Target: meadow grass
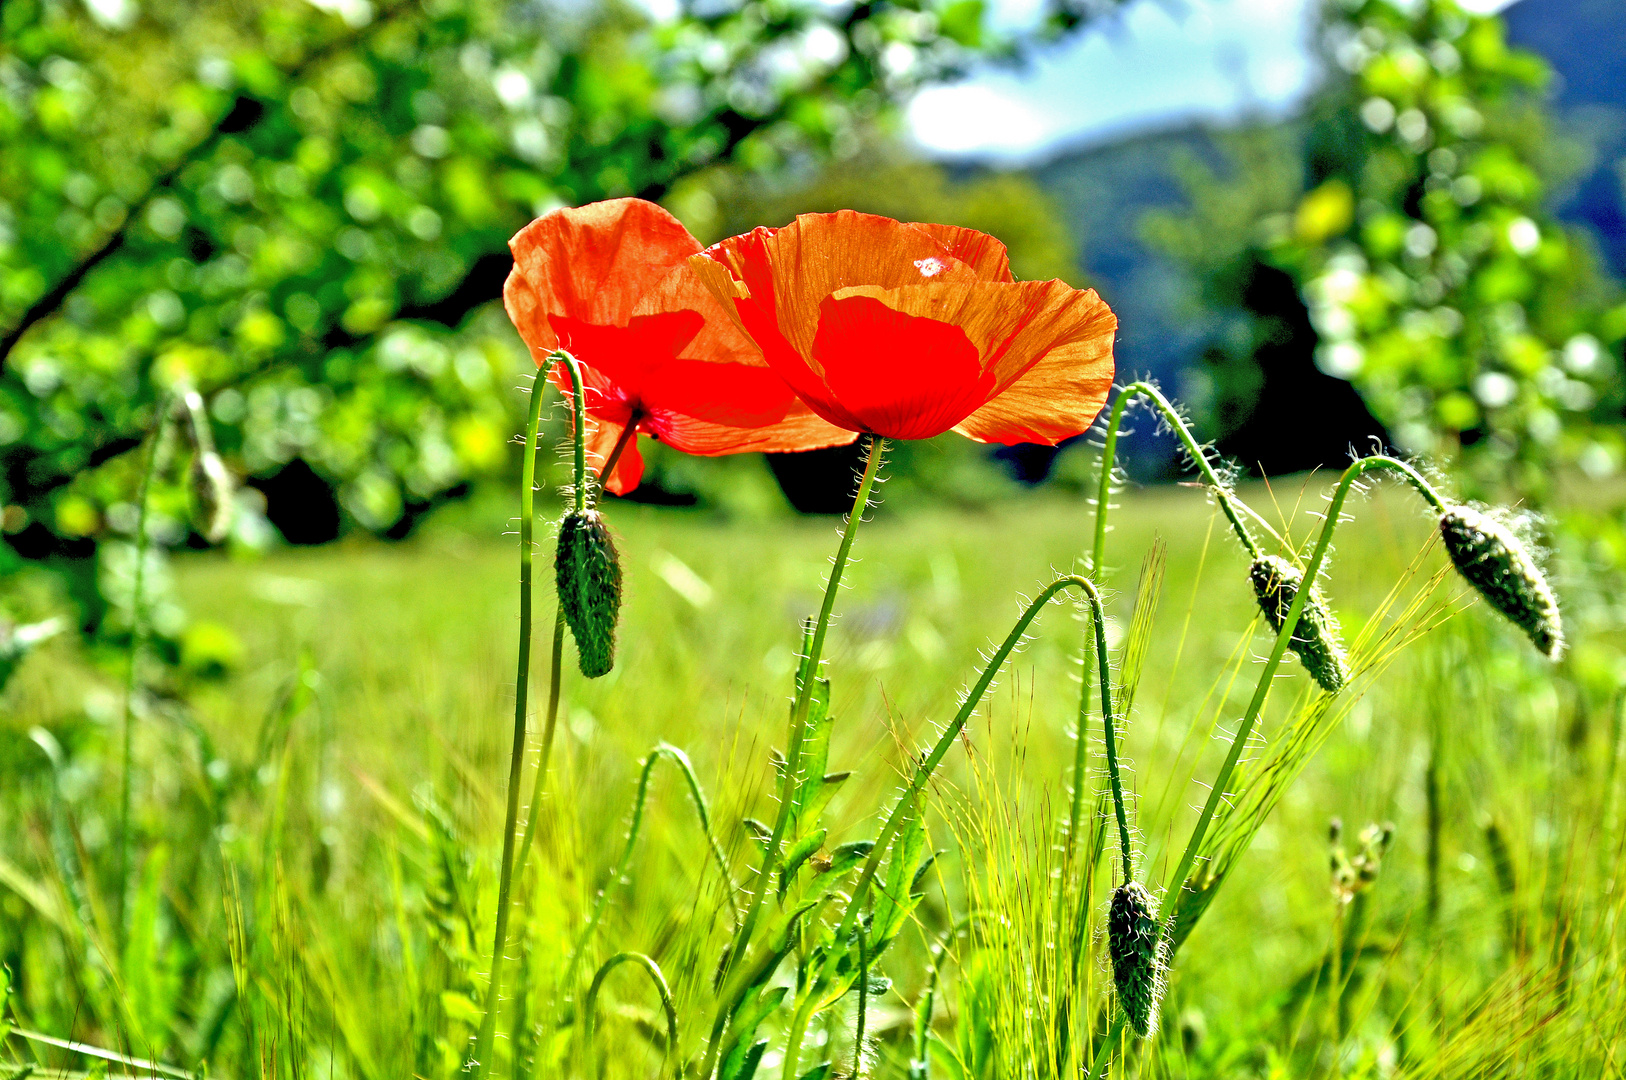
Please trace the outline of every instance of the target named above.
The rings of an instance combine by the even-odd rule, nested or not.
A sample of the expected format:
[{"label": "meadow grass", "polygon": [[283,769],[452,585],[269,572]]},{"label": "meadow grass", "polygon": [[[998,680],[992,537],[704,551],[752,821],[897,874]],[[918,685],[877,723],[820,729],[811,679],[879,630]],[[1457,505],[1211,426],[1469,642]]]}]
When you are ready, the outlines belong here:
[{"label": "meadow grass", "polygon": [[[182,698],[153,694],[137,712],[134,830],[141,854],[121,926],[116,917],[117,693],[63,643],[29,664],[11,689],[0,749],[10,781],[0,805],[0,933],[14,1027],[219,1075],[454,1076],[482,1015],[513,703],[515,552],[496,515],[477,506],[445,514],[404,545],[350,542],[240,563],[209,554],[176,561],[179,595],[197,617],[231,627],[246,647],[237,671]],[[1490,614],[1469,607],[1414,499],[1386,490],[1355,503],[1324,584],[1362,674],[1337,700],[1319,696],[1295,660],[1286,665],[1211,846],[1226,883],[1176,957],[1160,1038],[1113,1066],[1126,1075],[1608,1075],[1620,1044],[1618,714],[1604,675],[1573,665],[1558,677]],[[497,1072],[521,1076],[532,1059],[623,1077],[669,1072],[660,1002],[631,966],[609,974],[599,997],[596,1049],[567,1020],[598,961],[627,949],[650,954],[666,972],[686,1054],[706,1034],[717,954],[731,927],[727,897],[681,772],[657,761],[625,875],[614,880],[645,755],[662,742],[686,750],[737,884],[757,854],[743,819],[773,820],[771,749],[782,748],[801,618],[815,609],[834,535],[829,519],[736,520],[610,502],[627,579],[617,668],[589,684],[567,659],[560,733],[535,853],[520,877],[507,996]],[[1097,927],[1112,886],[1098,710],[1092,710],[1090,822],[1077,844],[1092,873],[1081,920],[1055,908],[1083,629],[1071,604],[1048,608],[928,790],[927,819],[938,858],[912,925],[882,965],[891,989],[869,997],[867,1076],[909,1074],[920,994],[940,953],[927,1071],[940,1076],[1080,1076],[1080,1041],[1105,1029],[1107,976]],[[873,837],[901,779],[1028,596],[1087,551],[1094,520],[1083,500],[1036,494],[977,513],[879,510],[860,537],[826,653],[835,726],[829,768],[855,771],[826,816],[832,843]],[[1203,492],[1174,487],[1126,495],[1109,544],[1108,638],[1130,719],[1120,734],[1141,862],[1158,885],[1176,860],[1270,643],[1247,580],[1247,561]],[[1241,495],[1298,543],[1315,529],[1325,478],[1292,478]],[[1393,840],[1356,889],[1329,872],[1331,818],[1346,822],[1344,847],[1367,822],[1393,822]],[[808,1047],[848,1061],[854,1010],[847,1004],[817,1020]],[[84,1070],[92,1058],[13,1035],[5,1060]],[[544,680],[552,593],[538,591],[536,676]],[[574,992],[549,1001],[578,944],[584,956]],[[605,913],[589,941],[581,931],[602,890]]]}]

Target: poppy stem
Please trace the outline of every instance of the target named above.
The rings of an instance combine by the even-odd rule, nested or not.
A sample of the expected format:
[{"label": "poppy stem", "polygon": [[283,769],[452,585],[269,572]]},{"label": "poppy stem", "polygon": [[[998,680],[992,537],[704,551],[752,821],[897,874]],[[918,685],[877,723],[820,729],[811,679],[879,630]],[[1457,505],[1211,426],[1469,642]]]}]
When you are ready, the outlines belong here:
[{"label": "poppy stem", "polygon": [[1129,403],[1139,395],[1148,398],[1174,431],[1214,494],[1239,540],[1251,556],[1258,558],[1259,551],[1239,512],[1247,514],[1268,531],[1269,527],[1247,508],[1219,478],[1208,457],[1177,410],[1155,386],[1147,382],[1136,382],[1123,387],[1114,403],[1107,425],[1100,470],[1091,576],[1098,583],[1104,583],[1104,556],[1112,479],[1115,466],[1116,446],[1123,417]]},{"label": "poppy stem", "polygon": [[807,652],[799,664],[796,693],[790,716],[789,748],[780,787],[779,810],[748,904],[726,953],[719,980],[725,988],[700,1076],[709,1077],[715,1065],[723,1031],[736,1005],[738,994],[726,981],[749,946],[769,885],[778,865],[781,845],[793,810],[801,762],[806,722],[814,683],[819,671],[825,638],[841,580],[862,518],[868,504],[885,448],[885,438],[871,435],[866,462],[829,576],[821,609],[815,623]]},{"label": "poppy stem", "polygon": [[601,488],[606,479],[612,476],[617,465],[627,447],[636,441],[637,427],[642,418],[642,414],[634,412],[618,438],[610,454],[599,471],[599,480]]},{"label": "poppy stem", "polygon": [[1169,890],[1182,889],[1197,859],[1201,846],[1241,755],[1242,750],[1261,711],[1277,670],[1292,640],[1303,610],[1312,592],[1330,546],[1332,536],[1340,521],[1343,506],[1354,483],[1366,473],[1382,469],[1397,471],[1433,505],[1439,507],[1439,496],[1412,467],[1396,459],[1380,455],[1360,459],[1346,468],[1330,500],[1321,531],[1304,571],[1303,584],[1296,592],[1244,716],[1234,736],[1226,759],[1217,775],[1176,870],[1169,880]]},{"label": "poppy stem", "polygon": [[[478,1033],[472,1063],[476,1080],[482,1080],[490,1074],[501,995],[501,988],[507,936],[519,793],[527,733],[528,689],[531,648],[535,462],[542,403],[545,397],[548,368],[561,354],[555,353],[545,360],[531,389],[521,481],[520,546],[520,629],[516,677],[514,730],[507,790],[506,811],[490,981],[485,1015]],[[581,441],[578,437],[578,462],[581,454]],[[572,373],[579,379],[572,362]]]},{"label": "poppy stem", "polygon": [[551,353],[548,360],[562,364],[567,371],[572,384],[571,403],[573,414],[573,491],[575,512],[584,512],[588,507],[588,491],[585,447],[586,443],[586,423],[585,392],[579,361],[568,351],[561,349]]},{"label": "poppy stem", "polygon": [[[865,863],[833,940],[848,940],[857,922],[859,909],[887,851],[901,825],[905,811],[925,785],[971,717],[1011,653],[1023,639],[1036,616],[1056,595],[1068,588],[1077,588],[1090,604],[1097,648],[1101,657],[1099,681],[1103,711],[1109,718],[1112,714],[1110,665],[1106,661],[1103,608],[1098,588],[1089,578],[1070,574],[1052,581],[1029,605],[998,649],[994,652],[979,679],[929,753],[918,764],[908,786],[897,801]],[[1127,866],[1129,835],[1115,763],[1110,768]]]}]

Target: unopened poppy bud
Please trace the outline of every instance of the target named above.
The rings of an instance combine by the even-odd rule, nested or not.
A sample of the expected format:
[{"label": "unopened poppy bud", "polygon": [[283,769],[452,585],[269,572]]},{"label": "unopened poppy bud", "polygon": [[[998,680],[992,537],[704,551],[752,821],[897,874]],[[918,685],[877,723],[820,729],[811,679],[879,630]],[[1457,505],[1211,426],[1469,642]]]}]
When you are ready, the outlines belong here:
[{"label": "unopened poppy bud", "polygon": [[1113,894],[1108,915],[1107,935],[1115,988],[1129,1026],[1141,1037],[1149,1037],[1155,1032],[1164,986],[1165,955],[1154,900],[1141,884],[1131,881],[1119,886]]},{"label": "unopened poppy bud", "polygon": [[1465,505],[1448,508],[1441,516],[1440,532],[1447,553],[1458,570],[1494,608],[1523,630],[1542,653],[1555,661],[1563,652],[1564,640],[1559,608],[1545,577],[1522,542],[1507,527],[1483,513]]},{"label": "unopened poppy bud", "polygon": [[[1337,626],[1319,590],[1312,588],[1303,608],[1289,645],[1306,669],[1321,687],[1331,693],[1340,690],[1348,679],[1348,669]],[[1261,556],[1250,567],[1250,576],[1259,605],[1273,631],[1279,634],[1303,582],[1303,573],[1286,559],[1276,556]]]},{"label": "unopened poppy bud", "polygon": [[211,543],[221,543],[230,532],[234,507],[234,483],[229,471],[218,454],[212,450],[200,451],[195,455],[190,474],[193,495],[197,505],[202,535]]},{"label": "unopened poppy bud", "polygon": [[598,511],[589,509],[568,512],[561,523],[556,556],[556,582],[560,607],[577,645],[580,669],[589,679],[603,676],[613,668],[616,632],[621,598],[622,578],[618,555],[609,529]]}]

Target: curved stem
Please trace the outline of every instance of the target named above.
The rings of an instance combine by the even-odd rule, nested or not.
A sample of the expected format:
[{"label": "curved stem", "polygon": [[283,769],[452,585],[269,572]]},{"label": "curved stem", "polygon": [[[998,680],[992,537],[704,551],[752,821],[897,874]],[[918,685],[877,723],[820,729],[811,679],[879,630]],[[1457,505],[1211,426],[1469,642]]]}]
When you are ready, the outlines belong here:
[{"label": "curved stem", "polygon": [[121,736],[121,785],[120,789],[118,899],[117,941],[124,942],[124,911],[129,879],[134,717],[133,702],[139,687],[140,661],[145,648],[148,627],[145,616],[145,571],[150,542],[150,489],[157,470],[170,419],[170,397],[166,394],[159,398],[153,439],[143,471],[137,497],[138,510],[131,601],[131,641],[127,665]]},{"label": "curved stem", "polygon": [[1239,540],[1251,556],[1258,557],[1259,551],[1238,512],[1236,498],[1219,478],[1206,454],[1174,407],[1156,387],[1146,382],[1135,382],[1123,388],[1114,403],[1106,430],[1097,498],[1096,519],[1091,575],[1099,584],[1104,582],[1104,555],[1108,514],[1117,441],[1124,413],[1130,401],[1138,395],[1148,398],[1175,432],[1213,492]]},{"label": "curved stem", "polygon": [[485,1015],[476,1040],[473,1062],[477,1080],[489,1075],[494,1046],[506,945],[519,796],[527,727],[529,670],[531,651],[535,457],[550,357],[544,364],[531,388],[521,482],[520,545],[520,630],[516,676],[514,728],[507,791],[506,811],[490,983]]},{"label": "curved stem", "polygon": [[596,999],[607,977],[616,966],[630,962],[642,967],[649,975],[661,1000],[667,1027],[667,1043],[663,1056],[663,1061],[677,1051],[678,1039],[678,1019],[671,991],[658,964],[647,955],[635,952],[622,952],[608,959],[596,972],[584,1001],[588,1045],[591,1046]]},{"label": "curved stem", "polygon": [[800,1074],[797,1067],[801,1054],[801,1045],[817,999],[815,995],[810,993],[805,996],[793,1015],[788,1027],[782,1075],[783,1080],[795,1080]]},{"label": "curved stem", "polygon": [[[885,439],[871,435],[866,462],[827,582],[821,610],[813,626],[811,643],[799,666],[796,693],[790,716],[789,748],[780,787],[779,810],[761,868],[753,885],[746,911],[728,948],[721,976],[724,980],[747,950],[780,857],[780,849],[790,819],[800,769],[806,722],[815,679],[819,671],[823,648],[840,581],[871,494],[885,448]],[[699,1077],[708,1078],[715,1064],[722,1033],[732,1010],[729,994],[725,994],[714,1022],[710,1044]]]},{"label": "curved stem", "polygon": [[712,828],[709,807],[690,760],[682,750],[665,743],[655,746],[645,760],[640,776],[625,845],[606,886],[600,893],[589,919],[574,944],[561,985],[568,991],[572,989],[579,965],[606,909],[611,888],[625,878],[642,824],[654,767],[662,757],[671,760],[684,776],[702,829],[709,843],[713,858],[719,868],[732,907],[735,889],[724,852]]},{"label": "curved stem", "polygon": [[574,510],[579,513],[587,510],[587,473],[585,456],[586,426],[585,391],[579,363],[573,355],[562,349],[550,354],[548,360],[562,364],[568,373],[572,384],[571,403],[573,414],[573,484]]},{"label": "curved stem", "polygon": [[[917,766],[909,784],[895,804],[853,890],[835,939],[842,942],[851,935],[862,903],[884,856],[902,823],[904,812],[923,788],[975,711],[994,679],[1041,609],[1066,588],[1077,588],[1089,601],[1095,621],[1097,646],[1105,658],[1104,626],[1099,591],[1090,579],[1077,575],[1067,575],[1052,582],[1032,601],[989,661],[977,683],[931,750]],[[1111,714],[1110,669],[1103,659],[1100,686],[1104,713]]]},{"label": "curved stem", "polygon": [[1431,486],[1410,466],[1396,459],[1384,456],[1372,456],[1354,462],[1345,470],[1329,503],[1323,526],[1304,572],[1304,585],[1298,589],[1251,699],[1176,870],[1169,880],[1169,890],[1174,892],[1177,908],[1178,890],[1183,888],[1249,735],[1260,713],[1276,672],[1296,630],[1300,616],[1316,582],[1351,486],[1365,473],[1381,469],[1397,470],[1435,508],[1443,510],[1443,502]]}]

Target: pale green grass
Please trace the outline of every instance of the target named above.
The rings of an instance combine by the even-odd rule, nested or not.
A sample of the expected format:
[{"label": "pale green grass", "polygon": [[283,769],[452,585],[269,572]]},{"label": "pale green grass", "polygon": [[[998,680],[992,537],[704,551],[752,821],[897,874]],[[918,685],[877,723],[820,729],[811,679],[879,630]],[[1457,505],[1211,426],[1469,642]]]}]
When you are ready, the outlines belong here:
[{"label": "pale green grass", "polygon": [[[477,513],[460,512],[404,544],[347,543],[241,563],[210,555],[178,561],[179,592],[195,616],[231,627],[246,645],[238,673],[144,719],[139,741],[138,816],[151,879],[146,945],[112,965],[96,956],[114,936],[95,868],[109,866],[107,810],[115,783],[104,681],[60,650],[30,666],[11,693],[5,750],[20,782],[0,806],[0,854],[41,903],[0,887],[18,1024],[192,1067],[207,1044],[213,1071],[235,1075],[452,1075],[478,1014],[506,765],[516,627],[514,538]],[[1557,1076],[1614,1038],[1596,1011],[1558,1051],[1514,1023],[1484,1025],[1512,973],[1523,973],[1515,1011],[1549,1008],[1527,990],[1584,911],[1607,943],[1603,908],[1584,894],[1608,865],[1619,835],[1610,705],[1591,682],[1555,685],[1505,628],[1477,609],[1399,654],[1370,690],[1357,686],[1319,728],[1307,726],[1306,677],[1293,662],[1264,722],[1262,756],[1297,731],[1317,753],[1281,796],[1177,962],[1160,1052],[1132,1060],[1143,1075],[1264,1076],[1275,1062],[1339,1076],[1394,1063],[1426,1075],[1480,1075],[1452,1065],[1437,1031],[1468,1031],[1475,1052],[1520,1045]],[[660,740],[690,753],[739,880],[749,859],[742,817],[772,818],[769,748],[783,745],[798,619],[814,609],[836,532],[830,520],[740,522],[611,503],[628,582],[619,660],[611,677],[585,684],[567,655],[559,748],[517,936],[518,994],[541,994],[598,888],[615,890],[591,954],[646,950],[667,968],[691,1045],[705,1028],[721,893],[677,776],[660,771],[627,881],[604,880],[623,840],[638,762]],[[832,842],[872,836],[910,755],[927,742],[1031,593],[1084,553],[1093,519],[1083,502],[1035,495],[978,514],[880,511],[861,533],[828,655],[837,727],[830,767],[857,773],[832,808]],[[1173,489],[1126,494],[1111,542],[1114,649],[1129,627],[1141,559],[1156,536],[1167,545],[1167,569],[1125,740],[1144,862],[1166,875],[1224,747],[1210,735],[1240,715],[1268,640],[1258,627],[1244,559],[1201,491]],[[914,936],[886,965],[896,988],[873,1009],[880,1075],[902,1075],[907,1012],[922,984],[926,941],[974,906],[1033,923],[1065,810],[1082,625],[1060,604],[1048,611],[934,784],[932,832],[944,853]],[[1351,641],[1387,602],[1427,623],[1462,605],[1455,578],[1429,591],[1443,561],[1413,500],[1386,494],[1358,502],[1339,538],[1326,589]],[[1394,821],[1397,837],[1367,903],[1370,923],[1341,1041],[1330,1035],[1327,1006],[1306,995],[1335,930],[1325,830],[1338,815],[1351,835],[1369,821]],[[653,1076],[660,1060],[640,1034],[656,1014],[646,987],[622,973],[609,991],[613,1075]],[[1243,492],[1260,512],[1308,537],[1325,483],[1312,477]],[[1046,991],[1042,939],[1026,981],[993,951],[977,963],[1007,1002]],[[1428,923],[1426,773],[1432,756],[1440,782],[1439,914]],[[949,966],[938,1024],[944,1034],[976,1012]],[[58,734],[68,763],[52,777],[23,733],[38,723]],[[538,596],[539,712],[553,608],[545,574]],[[1569,975],[1614,988],[1620,953],[1607,950]],[[1496,820],[1514,870],[1511,894],[1499,878],[1484,823]],[[211,1043],[209,1003],[162,996],[227,998],[238,994]],[[1051,1075],[1033,1063],[1009,1074]]]}]

